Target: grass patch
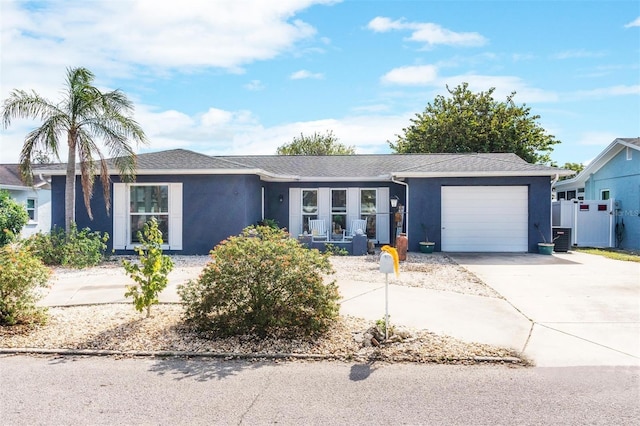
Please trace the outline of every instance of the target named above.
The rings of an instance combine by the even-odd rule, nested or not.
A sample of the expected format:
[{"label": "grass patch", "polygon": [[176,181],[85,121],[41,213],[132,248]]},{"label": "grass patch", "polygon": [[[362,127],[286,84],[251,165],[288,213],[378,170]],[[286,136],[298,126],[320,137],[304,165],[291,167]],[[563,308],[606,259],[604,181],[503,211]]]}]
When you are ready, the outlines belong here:
[{"label": "grass patch", "polygon": [[640,253],[636,251],[623,250],[619,249],[609,248],[600,248],[578,247],[573,247],[572,250],[579,252],[603,256],[611,259],[618,260],[636,262],[640,262]]}]

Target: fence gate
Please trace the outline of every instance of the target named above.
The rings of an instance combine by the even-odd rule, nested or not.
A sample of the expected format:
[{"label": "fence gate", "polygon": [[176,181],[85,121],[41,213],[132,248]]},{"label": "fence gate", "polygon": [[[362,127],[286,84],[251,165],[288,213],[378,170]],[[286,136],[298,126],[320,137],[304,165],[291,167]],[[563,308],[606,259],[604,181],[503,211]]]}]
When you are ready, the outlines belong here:
[{"label": "fence gate", "polygon": [[614,207],[615,203],[613,199],[607,200],[566,200],[554,201],[552,204],[552,226],[563,227],[572,229],[571,235],[572,245],[594,247],[615,247],[615,222]]}]

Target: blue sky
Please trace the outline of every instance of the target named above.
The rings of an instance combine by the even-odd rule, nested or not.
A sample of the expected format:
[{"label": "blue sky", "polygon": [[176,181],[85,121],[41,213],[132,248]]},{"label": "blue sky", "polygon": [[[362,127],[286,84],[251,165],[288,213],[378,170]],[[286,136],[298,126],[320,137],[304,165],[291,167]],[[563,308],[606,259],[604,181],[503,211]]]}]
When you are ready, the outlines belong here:
[{"label": "blue sky", "polygon": [[[0,98],[5,99],[13,88],[32,89],[54,101],[59,99],[67,67],[85,66],[94,72],[100,89],[122,89],[136,105],[136,116],[151,142],[138,152],[183,148],[209,154],[274,154],[277,147],[300,135],[331,130],[341,143],[355,147],[357,153],[390,153],[388,145],[437,94],[466,81],[474,92],[495,87],[494,98],[501,101],[514,90],[516,103],[528,105],[546,130],[562,141],[551,156],[557,163],[589,161],[617,137],[640,137],[640,2],[634,1],[403,1],[262,0],[161,2],[142,0],[22,1],[0,0]],[[38,123],[18,120],[1,133],[0,163],[16,162],[25,134]]]}]

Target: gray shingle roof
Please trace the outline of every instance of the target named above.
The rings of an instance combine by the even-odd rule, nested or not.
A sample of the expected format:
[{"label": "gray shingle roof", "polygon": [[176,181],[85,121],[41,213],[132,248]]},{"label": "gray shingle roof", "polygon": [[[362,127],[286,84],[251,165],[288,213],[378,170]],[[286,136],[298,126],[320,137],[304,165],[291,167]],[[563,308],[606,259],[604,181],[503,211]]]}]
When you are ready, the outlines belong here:
[{"label": "gray shingle roof", "polygon": [[[209,156],[182,149],[138,154],[138,174],[195,173],[215,174],[234,173],[258,173],[266,179],[293,179],[300,180],[329,179],[358,180],[389,179],[391,175],[405,177],[431,175],[481,175],[485,174],[524,175],[553,175],[564,170],[526,162],[514,154],[384,154],[328,156],[280,156],[276,155],[258,156]],[[65,164],[43,166],[48,171],[54,174],[61,174],[66,168]]]},{"label": "gray shingle roof", "polygon": [[229,156],[225,158],[279,175],[290,175],[308,178],[387,178],[392,175],[406,177],[430,174],[444,174],[497,173],[504,172],[508,174],[546,173],[550,175],[559,170],[542,165],[530,164],[513,154],[380,154],[373,155],[317,156]]},{"label": "gray shingle roof", "polygon": [[19,164],[0,164],[0,185],[13,186],[26,186],[20,177]]}]

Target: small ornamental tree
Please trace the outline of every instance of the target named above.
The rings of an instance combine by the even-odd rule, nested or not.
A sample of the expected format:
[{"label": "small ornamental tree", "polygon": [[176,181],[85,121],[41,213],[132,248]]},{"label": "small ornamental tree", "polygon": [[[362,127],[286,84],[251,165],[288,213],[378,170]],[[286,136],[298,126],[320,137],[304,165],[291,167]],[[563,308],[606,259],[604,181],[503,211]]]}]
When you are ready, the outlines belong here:
[{"label": "small ornamental tree", "polygon": [[28,221],[29,217],[25,208],[13,199],[11,197],[8,191],[0,190],[0,246],[3,246],[15,240],[24,226]]},{"label": "small ornamental tree", "polygon": [[324,283],[324,276],[334,273],[328,255],[303,247],[297,240],[290,238],[284,230],[263,226],[249,226],[241,235],[231,237],[220,244],[211,252],[212,261],[206,266],[198,280],[192,280],[179,287],[178,292],[185,305],[185,319],[201,331],[208,331],[225,336],[231,335],[254,334],[260,336],[309,336],[321,333],[328,329],[337,316],[339,295],[335,281]]},{"label": "small ornamental tree", "polygon": [[35,305],[42,295],[38,290],[46,286],[50,273],[49,269],[25,247],[17,244],[8,244],[0,248],[0,325],[11,325],[25,323],[42,323],[46,319],[45,314],[46,310]]},{"label": "small ornamental tree", "polygon": [[126,272],[137,284],[128,286],[124,297],[133,297],[136,310],[142,312],[146,307],[146,317],[150,317],[151,306],[158,303],[158,294],[165,289],[168,283],[167,275],[172,270],[174,265],[169,256],[163,254],[161,246],[163,242],[162,234],[158,227],[157,218],[153,218],[144,225],[143,232],[138,232],[138,238],[141,244],[135,250],[139,257],[139,264],[135,264],[126,260],[123,261],[123,266]]}]

